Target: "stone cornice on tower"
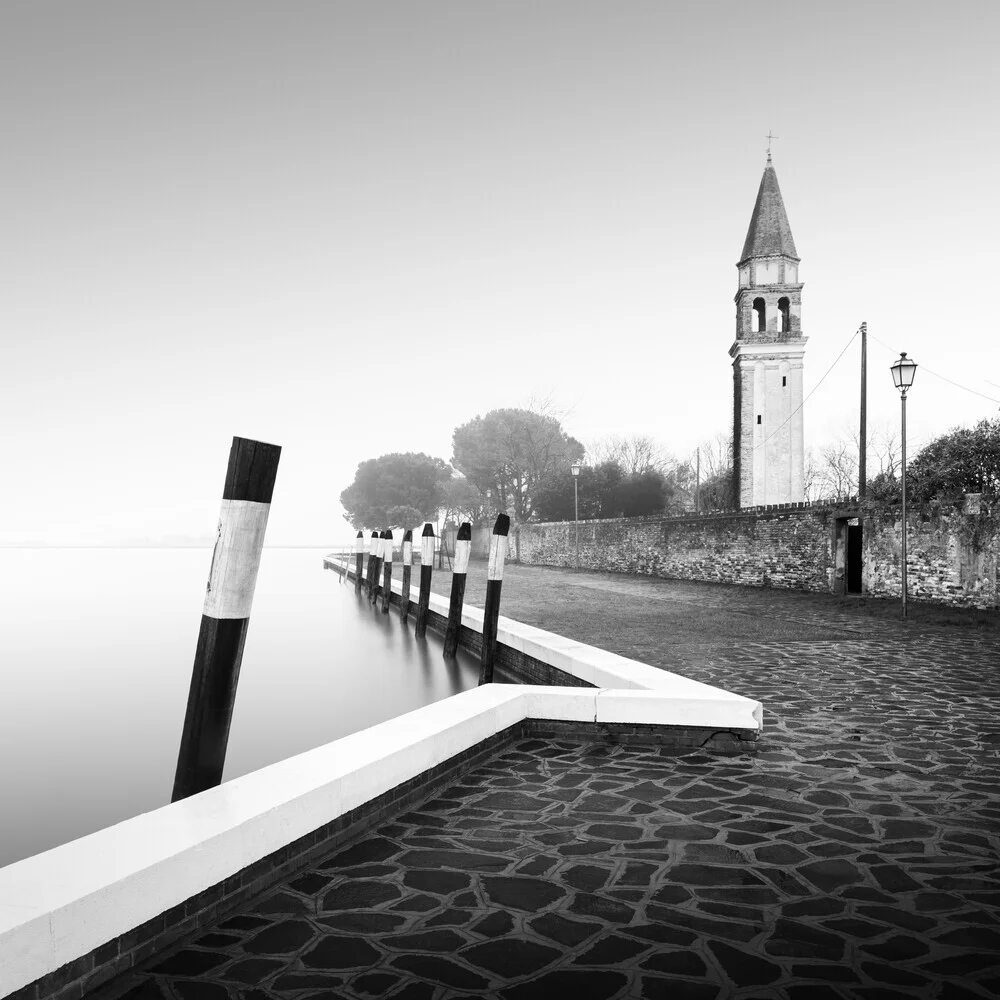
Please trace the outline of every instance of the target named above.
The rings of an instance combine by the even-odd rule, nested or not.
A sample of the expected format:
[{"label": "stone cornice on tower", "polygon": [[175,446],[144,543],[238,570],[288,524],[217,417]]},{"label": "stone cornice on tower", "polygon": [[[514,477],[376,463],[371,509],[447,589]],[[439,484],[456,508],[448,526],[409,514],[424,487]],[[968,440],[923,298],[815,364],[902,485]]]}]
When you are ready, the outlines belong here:
[{"label": "stone cornice on tower", "polygon": [[752,342],[740,341],[734,342],[729,351],[729,356],[735,359],[739,357],[754,360],[795,359],[801,361],[804,355],[805,348],[808,338],[804,337],[798,337],[779,341]]},{"label": "stone cornice on tower", "polygon": [[744,264],[749,258],[782,256],[799,261],[774,168],[769,154],[760,184],[741,257],[738,266]]}]

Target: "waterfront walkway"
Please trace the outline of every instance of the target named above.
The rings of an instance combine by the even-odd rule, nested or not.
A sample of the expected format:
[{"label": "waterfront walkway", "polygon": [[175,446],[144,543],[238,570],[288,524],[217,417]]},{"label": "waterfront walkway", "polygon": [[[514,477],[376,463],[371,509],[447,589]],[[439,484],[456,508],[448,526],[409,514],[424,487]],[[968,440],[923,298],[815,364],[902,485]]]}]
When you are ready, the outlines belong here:
[{"label": "waterfront walkway", "polygon": [[[505,748],[438,796],[326,859],[107,989],[103,995],[184,1000],[492,996],[506,998],[778,998],[793,1000],[990,997],[1000,992],[1000,631],[951,625],[932,614],[904,624],[841,602],[805,595],[518,568],[505,580],[503,613],[763,701],[766,725],[758,754],[731,757],[567,741],[523,740]],[[478,596],[474,563],[467,594]]]}]

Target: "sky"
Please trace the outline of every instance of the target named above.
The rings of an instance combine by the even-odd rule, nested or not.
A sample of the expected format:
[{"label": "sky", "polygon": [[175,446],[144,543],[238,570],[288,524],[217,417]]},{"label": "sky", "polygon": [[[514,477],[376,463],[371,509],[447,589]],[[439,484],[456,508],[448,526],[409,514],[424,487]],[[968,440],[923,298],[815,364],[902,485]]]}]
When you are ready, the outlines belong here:
[{"label": "sky", "polygon": [[537,0],[492,2],[61,2],[10,0],[0,5],[0,419],[3,438],[0,543],[94,544],[212,535],[232,436],[283,446],[266,539],[271,544],[333,544],[352,536],[337,499],[362,460],[393,451],[421,451],[450,460],[453,429],[492,408],[547,403],[568,432],[588,445],[610,435],[649,435],[681,459],[731,427],[736,268],[773,132],[773,159],[801,262],[806,393],[805,444],[814,450],[853,433],[858,419],[858,325],[869,323],[869,427],[897,428],[900,403],[888,367],[903,349],[920,364],[907,407],[909,454],[940,433],[996,415],[1000,404],[996,319],[1000,63],[995,57],[1000,8],[994,1],[768,3],[766,17],[747,4]]}]

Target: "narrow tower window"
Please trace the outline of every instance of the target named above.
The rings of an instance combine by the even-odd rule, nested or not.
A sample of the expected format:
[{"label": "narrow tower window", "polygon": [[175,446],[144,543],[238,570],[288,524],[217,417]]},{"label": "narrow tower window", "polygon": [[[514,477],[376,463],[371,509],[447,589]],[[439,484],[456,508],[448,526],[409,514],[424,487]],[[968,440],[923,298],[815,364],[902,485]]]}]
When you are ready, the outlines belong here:
[{"label": "narrow tower window", "polygon": [[766,331],[766,324],[765,303],[763,298],[756,298],[753,302],[753,310],[755,315],[754,324],[754,332],[762,332]]},{"label": "narrow tower window", "polygon": [[791,330],[790,317],[790,305],[788,297],[783,297],[778,300],[778,306],[780,317],[779,325],[781,332],[787,332]]},{"label": "narrow tower window", "polygon": [[782,376],[782,386],[785,387],[787,386],[787,378],[786,376]]}]

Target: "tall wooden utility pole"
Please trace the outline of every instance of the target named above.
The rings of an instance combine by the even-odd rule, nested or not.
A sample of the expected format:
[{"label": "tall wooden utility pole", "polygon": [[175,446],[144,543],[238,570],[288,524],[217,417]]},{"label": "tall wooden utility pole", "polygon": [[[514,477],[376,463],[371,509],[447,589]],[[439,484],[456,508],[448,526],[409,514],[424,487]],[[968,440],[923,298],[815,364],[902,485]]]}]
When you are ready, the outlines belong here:
[{"label": "tall wooden utility pole", "polygon": [[867,323],[863,321],[860,328],[861,337],[860,424],[859,451],[859,485],[858,496],[860,501],[864,501],[866,496],[866,398],[867,394],[866,383],[867,351]]}]

